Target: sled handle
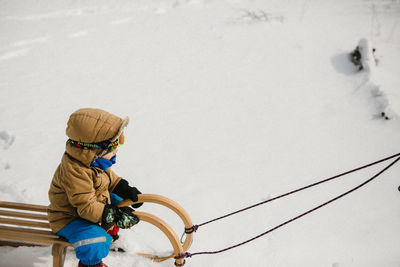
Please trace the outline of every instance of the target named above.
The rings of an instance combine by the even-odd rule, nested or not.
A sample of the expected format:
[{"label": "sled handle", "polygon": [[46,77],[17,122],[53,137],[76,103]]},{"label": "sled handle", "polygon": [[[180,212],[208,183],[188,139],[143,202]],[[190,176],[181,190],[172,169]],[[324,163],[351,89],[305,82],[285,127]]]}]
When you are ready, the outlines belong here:
[{"label": "sled handle", "polygon": [[[134,212],[139,218],[139,219],[147,222],[152,224],[162,230],[166,234],[174,248],[174,255],[169,256],[161,258],[150,254],[146,254],[140,253],[139,255],[145,256],[150,258],[156,261],[162,261],[178,255],[187,251],[191,245],[193,240],[193,232],[186,234],[187,236],[182,246],[178,238],[178,243],[182,248],[182,253],[178,248],[175,240],[176,234],[169,225],[157,217],[153,215],[141,212]],[[122,201],[117,205],[120,207],[125,206],[129,206],[136,203],[141,203],[148,202],[158,204],[166,207],[170,209],[176,213],[180,217],[184,224],[186,229],[189,229],[193,227],[193,224],[189,215],[179,204],[172,200],[166,197],[154,194],[138,194],[138,201],[134,203],[131,199],[126,199]],[[177,262],[183,259],[178,259],[176,263],[183,264],[183,262]],[[164,229],[159,227],[166,227]],[[143,215],[143,218],[139,217]],[[168,228],[170,230],[165,230]],[[142,214],[146,214],[145,216]]]},{"label": "sled handle", "polygon": [[[136,212],[135,210],[134,214],[141,220],[149,223],[155,226],[161,230],[165,234],[169,240],[173,248],[174,253],[169,256],[165,257],[159,257],[151,254],[141,253],[137,253],[137,255],[145,257],[157,262],[161,262],[183,253],[185,252],[180,242],[178,237],[172,228],[165,222],[161,219],[154,215],[148,213],[142,212]],[[183,266],[185,261],[181,258],[175,260],[175,266]]]}]

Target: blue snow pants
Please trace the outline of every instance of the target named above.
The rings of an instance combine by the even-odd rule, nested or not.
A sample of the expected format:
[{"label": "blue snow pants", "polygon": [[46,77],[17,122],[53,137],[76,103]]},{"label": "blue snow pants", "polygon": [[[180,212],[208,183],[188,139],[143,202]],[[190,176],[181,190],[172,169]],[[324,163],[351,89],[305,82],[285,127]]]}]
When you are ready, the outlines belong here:
[{"label": "blue snow pants", "polygon": [[[80,218],[74,220],[57,232],[57,235],[67,238],[74,248],[75,249],[76,257],[85,265],[94,265],[98,264],[108,255],[110,246],[113,238],[101,227],[97,224]],[[116,204],[123,200],[122,198],[115,194],[111,193],[110,195],[111,199],[111,204]]]}]

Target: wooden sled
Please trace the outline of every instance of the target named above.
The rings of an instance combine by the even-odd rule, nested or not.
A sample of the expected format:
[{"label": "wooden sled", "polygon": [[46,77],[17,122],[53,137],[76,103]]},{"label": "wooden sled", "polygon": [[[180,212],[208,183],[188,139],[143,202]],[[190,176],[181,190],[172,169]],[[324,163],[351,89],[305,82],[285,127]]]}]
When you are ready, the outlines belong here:
[{"label": "wooden sled", "polygon": [[[12,202],[0,201],[0,245],[15,246],[52,246],[53,267],[62,267],[64,263],[66,248],[72,245],[51,232],[47,214],[47,206]],[[159,218],[151,214],[144,212],[135,212],[133,213],[142,221],[150,223],[161,230],[168,238],[173,248],[174,252],[170,256],[164,257],[159,257],[155,255],[143,253],[138,253],[138,255],[143,256],[155,261],[160,262],[177,256],[187,251],[193,240],[192,233],[188,234],[182,245],[177,235],[168,224]],[[190,217],[184,209],[177,203],[165,197],[151,194],[141,194],[138,201],[134,203],[149,202],[159,204],[164,206],[175,212],[182,220],[186,228],[193,227]],[[120,207],[135,204],[130,200],[124,200],[119,205]],[[175,265],[180,266],[184,265],[184,259],[179,258],[175,260]]]}]

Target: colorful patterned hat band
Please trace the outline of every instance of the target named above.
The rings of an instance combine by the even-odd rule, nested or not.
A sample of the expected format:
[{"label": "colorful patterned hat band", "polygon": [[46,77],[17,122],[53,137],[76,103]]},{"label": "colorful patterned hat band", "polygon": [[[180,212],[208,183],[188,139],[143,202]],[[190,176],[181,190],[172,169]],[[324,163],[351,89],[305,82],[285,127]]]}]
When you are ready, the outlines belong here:
[{"label": "colorful patterned hat band", "polygon": [[75,140],[68,139],[68,143],[75,147],[80,148],[85,150],[89,150],[102,149],[102,150],[107,149],[109,144],[110,144],[110,141],[104,141],[97,143],[88,143],[77,141],[73,141]]}]

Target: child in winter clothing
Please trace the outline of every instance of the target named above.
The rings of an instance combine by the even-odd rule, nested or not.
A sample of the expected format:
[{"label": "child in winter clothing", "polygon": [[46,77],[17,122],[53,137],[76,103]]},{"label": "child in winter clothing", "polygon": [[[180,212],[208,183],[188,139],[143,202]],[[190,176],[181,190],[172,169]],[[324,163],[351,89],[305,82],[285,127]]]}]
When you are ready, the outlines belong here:
[{"label": "child in winter clothing", "polygon": [[[128,182],[115,174],[110,168],[116,161],[117,148],[124,143],[123,131],[129,122],[128,118],[124,120],[103,110],[87,108],[78,110],[70,116],[67,126],[66,133],[69,138],[66,144],[66,150],[52,180],[49,191],[50,204],[49,209],[49,220],[52,231],[68,239],[74,248],[79,262],[79,266],[106,266],[102,261],[108,254],[112,240],[117,238],[119,228],[129,228],[139,222],[138,218],[132,213],[133,209],[129,207],[119,208],[115,205],[127,197],[135,202],[141,192],[135,187],[129,186]],[[115,224],[113,228],[107,233],[105,227]],[[134,209],[140,207],[142,203],[133,204]]]}]

